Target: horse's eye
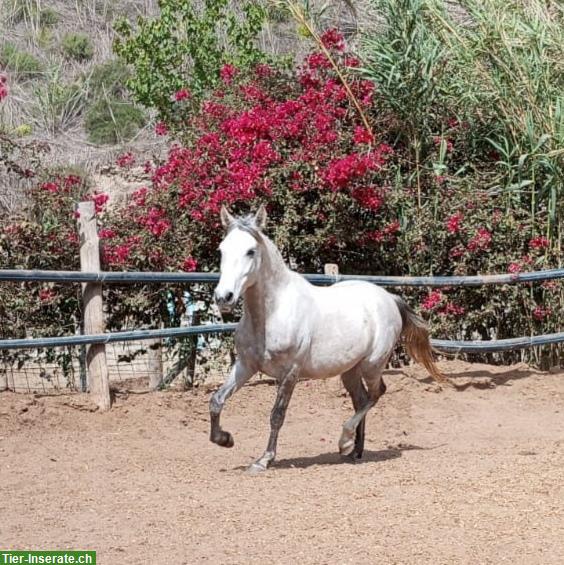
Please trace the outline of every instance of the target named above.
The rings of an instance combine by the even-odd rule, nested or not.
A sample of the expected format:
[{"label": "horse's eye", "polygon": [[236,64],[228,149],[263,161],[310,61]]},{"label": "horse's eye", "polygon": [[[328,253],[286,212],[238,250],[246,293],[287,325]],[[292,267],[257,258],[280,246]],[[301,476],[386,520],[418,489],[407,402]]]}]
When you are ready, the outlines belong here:
[{"label": "horse's eye", "polygon": [[246,255],[249,257],[254,257],[255,255],[255,250],[253,249],[249,249],[251,250],[248,250]]}]

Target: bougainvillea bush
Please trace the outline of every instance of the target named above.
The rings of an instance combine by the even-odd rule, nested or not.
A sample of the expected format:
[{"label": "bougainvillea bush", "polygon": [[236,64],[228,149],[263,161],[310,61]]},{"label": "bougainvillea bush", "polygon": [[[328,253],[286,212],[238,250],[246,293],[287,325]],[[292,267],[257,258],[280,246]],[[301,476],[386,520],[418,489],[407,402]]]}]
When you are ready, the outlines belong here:
[{"label": "bougainvillea bush", "polygon": [[[228,64],[219,69],[220,86],[201,99],[193,96],[187,86],[170,93],[172,117],[157,124],[155,135],[171,135],[171,151],[163,163],[146,163],[153,182],[132,195],[123,208],[110,208],[99,216],[103,266],[107,270],[183,271],[217,271],[219,262],[217,248],[222,236],[218,213],[223,203],[236,212],[247,212],[266,202],[270,217],[269,232],[290,264],[302,272],[320,272],[326,262],[338,263],[342,273],[401,275],[514,273],[557,266],[557,247],[544,237],[542,216],[531,222],[529,211],[507,207],[499,195],[487,189],[488,168],[495,168],[496,158],[484,149],[480,154],[482,168],[464,167],[470,127],[443,108],[436,112],[426,144],[426,167],[413,176],[412,150],[397,132],[397,119],[381,107],[377,86],[355,72],[361,62],[346,51],[342,36],[331,30],[321,38],[333,61],[323,52],[314,52],[292,73],[262,64],[243,70]],[[558,329],[563,313],[563,287],[556,281],[539,285],[440,290],[398,289],[431,322],[434,336],[449,339],[492,339],[544,333]],[[182,288],[173,286],[113,289],[107,293],[110,328],[171,324],[171,302],[182,308]],[[75,220],[69,207],[41,201],[47,207],[56,205],[63,218],[56,231],[57,241],[71,239]],[[78,248],[71,244],[50,265],[66,270],[76,265]],[[5,247],[15,248],[18,237],[4,229],[2,265],[17,266]],[[64,178],[55,190],[39,187],[36,198],[64,198]],[[372,127],[367,129],[351,99],[352,93]],[[136,156],[124,153],[117,162],[122,167],[130,166]],[[497,360],[517,360],[520,352],[498,356]],[[212,294],[206,289],[196,293],[209,303]],[[46,312],[49,304],[39,298],[37,309]],[[41,224],[42,246],[50,232]],[[58,300],[60,289],[48,287],[56,294],[51,299]],[[336,74],[332,62],[337,64],[342,76]]]}]

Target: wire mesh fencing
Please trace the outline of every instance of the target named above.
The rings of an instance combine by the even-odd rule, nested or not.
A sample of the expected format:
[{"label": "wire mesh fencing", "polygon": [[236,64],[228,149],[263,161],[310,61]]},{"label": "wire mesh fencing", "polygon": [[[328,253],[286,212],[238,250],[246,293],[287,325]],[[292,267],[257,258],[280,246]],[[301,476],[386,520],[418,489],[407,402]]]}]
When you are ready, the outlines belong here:
[{"label": "wire mesh fencing", "polygon": [[[233,356],[230,344],[217,340],[203,344],[195,342],[193,338],[169,340],[165,339],[111,343],[106,345],[106,360],[111,386],[116,389],[139,390],[148,390],[156,388],[176,387],[189,388],[203,382],[212,383],[223,381],[229,372]],[[87,391],[86,345],[44,348],[45,349],[25,349],[0,351],[0,391],[10,391],[20,393],[54,394]]]}]

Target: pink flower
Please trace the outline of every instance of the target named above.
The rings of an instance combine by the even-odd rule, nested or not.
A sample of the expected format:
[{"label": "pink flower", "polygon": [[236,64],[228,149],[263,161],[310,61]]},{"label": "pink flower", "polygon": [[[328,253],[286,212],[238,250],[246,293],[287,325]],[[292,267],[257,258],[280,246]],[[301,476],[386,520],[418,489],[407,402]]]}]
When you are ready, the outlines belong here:
[{"label": "pink flower", "polygon": [[128,168],[134,165],[135,161],[135,158],[132,152],[127,152],[117,157],[116,161],[116,165],[121,168]]},{"label": "pink flower", "polygon": [[181,267],[183,271],[188,272],[192,272],[196,270],[198,265],[197,260],[190,256],[188,256],[184,261]]},{"label": "pink flower", "polygon": [[491,244],[492,236],[491,232],[485,228],[479,228],[474,236],[467,245],[467,249],[472,252],[479,250],[485,250],[489,249]]},{"label": "pink flower", "polygon": [[146,227],[155,237],[159,238],[167,232],[168,232],[171,227],[171,222],[165,217],[165,213],[163,210],[153,207],[149,211],[146,217],[140,219],[140,223]]},{"label": "pink flower", "polygon": [[130,257],[132,245],[130,243],[122,244],[121,245],[111,246],[108,245],[103,248],[103,256],[104,262],[110,265],[119,266],[125,266]]},{"label": "pink flower", "polygon": [[174,94],[174,100],[178,102],[188,99],[192,96],[189,90],[185,88],[183,88],[179,90]]},{"label": "pink flower", "polygon": [[446,228],[449,233],[454,234],[458,233],[460,230],[462,221],[464,216],[459,211],[448,218],[446,224]]},{"label": "pink flower", "polygon": [[165,136],[169,133],[167,127],[165,123],[161,121],[160,121],[156,123],[155,127],[155,131],[156,135],[161,136]]},{"label": "pink flower", "polygon": [[42,191],[43,190],[52,193],[57,193],[59,189],[60,188],[58,184],[54,182],[45,182],[47,183],[43,183],[40,187]]},{"label": "pink flower", "polygon": [[429,292],[427,297],[423,301],[421,304],[422,308],[427,311],[431,311],[435,309],[439,305],[440,305],[444,298],[444,296],[440,290],[435,290]]},{"label": "pink flower", "polygon": [[344,40],[344,36],[339,32],[335,29],[329,29],[321,36],[321,40],[325,48],[330,50],[334,49],[337,51],[343,51],[345,47]]},{"label": "pink flower", "polygon": [[365,128],[361,126],[356,126],[354,132],[353,139],[354,143],[359,144],[369,144],[373,142],[374,138],[372,134]]},{"label": "pink flower", "polygon": [[358,58],[351,56],[346,56],[344,59],[344,66],[351,68],[356,68],[360,66],[360,61]]},{"label": "pink flower", "polygon": [[7,84],[7,78],[5,74],[0,74],[0,101],[1,101],[8,96],[9,92],[9,90]]},{"label": "pink flower", "polygon": [[529,248],[532,249],[541,249],[548,248],[549,246],[549,241],[546,237],[540,236],[539,236],[532,238],[529,242]]},{"label": "pink flower", "polygon": [[220,71],[220,77],[225,84],[230,85],[235,77],[238,73],[237,68],[230,64],[225,64]]},{"label": "pink flower", "polygon": [[552,312],[550,308],[545,307],[541,306],[536,306],[533,311],[532,314],[535,319],[539,321],[541,321],[550,316]]},{"label": "pink flower", "polygon": [[109,200],[109,195],[105,193],[95,193],[89,197],[89,200],[93,201],[95,205],[95,213],[98,214],[103,212],[107,203]]},{"label": "pink flower", "polygon": [[508,272],[512,274],[517,274],[521,272],[522,271],[522,267],[521,263],[513,262],[509,264],[508,268]]},{"label": "pink flower", "polygon": [[383,203],[383,199],[379,192],[378,193],[374,187],[361,187],[353,190],[352,197],[359,203],[362,208],[373,211],[377,211],[381,207]]},{"label": "pink flower", "polygon": [[114,230],[107,228],[104,228],[100,229],[98,234],[100,239],[110,239],[114,237],[115,237],[116,233]]},{"label": "pink flower", "polygon": [[56,295],[55,291],[53,289],[45,288],[44,288],[39,291],[39,297],[42,302],[48,302],[54,299]]},{"label": "pink flower", "polygon": [[465,312],[464,306],[463,307],[451,302],[449,302],[438,311],[439,315],[447,316],[449,315],[458,316],[462,316]]}]

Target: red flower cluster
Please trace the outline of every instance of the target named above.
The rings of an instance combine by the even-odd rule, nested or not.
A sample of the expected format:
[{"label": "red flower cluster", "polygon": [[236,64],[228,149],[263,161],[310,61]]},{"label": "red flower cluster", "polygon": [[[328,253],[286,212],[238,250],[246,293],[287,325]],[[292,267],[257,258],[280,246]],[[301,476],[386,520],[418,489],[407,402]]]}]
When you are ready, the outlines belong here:
[{"label": "red flower cluster", "polygon": [[103,261],[109,265],[112,266],[122,267],[126,265],[130,257],[131,250],[132,246],[126,243],[121,245],[111,246],[104,247],[102,253]]},{"label": "red flower cluster", "polygon": [[473,252],[480,250],[486,250],[490,248],[492,239],[492,235],[490,231],[485,228],[479,228],[474,236],[470,241],[467,246],[468,251]]},{"label": "red flower cluster", "polygon": [[49,302],[53,300],[56,296],[56,292],[52,289],[48,288],[44,288],[39,291],[39,298],[41,302]]},{"label": "red flower cluster", "polygon": [[332,190],[337,190],[342,189],[348,186],[354,181],[363,177],[369,172],[379,170],[383,164],[384,160],[381,153],[377,151],[366,155],[361,155],[357,153],[353,153],[341,158],[333,159],[326,168],[321,175]]},{"label": "red flower cluster", "polygon": [[423,310],[429,311],[433,310],[442,303],[445,297],[441,291],[437,290],[434,290],[429,292],[426,298],[422,301],[421,306]]},{"label": "red flower cluster", "polygon": [[132,167],[135,163],[135,158],[132,152],[127,152],[119,156],[116,160],[116,165],[121,168],[127,168]]},{"label": "red flower cluster", "polygon": [[[194,142],[185,147],[176,146],[171,149],[167,162],[154,170],[153,181],[156,190],[167,190],[173,185],[178,196],[178,206],[196,222],[214,221],[222,204],[246,201],[271,195],[274,179],[288,166],[288,177],[299,166],[301,170],[312,169],[305,184],[302,175],[289,179],[288,185],[299,192],[319,190],[346,191],[367,209],[376,210],[382,205],[382,196],[371,188],[367,188],[391,151],[389,146],[382,144],[366,152],[359,150],[343,154],[342,131],[348,128],[350,141],[364,144],[373,142],[372,135],[360,126],[354,130],[349,121],[350,105],[345,89],[332,73],[311,64],[311,59],[300,71],[301,86],[294,86],[279,100],[269,81],[274,80],[274,70],[263,65],[256,68],[255,76],[238,83],[239,75],[233,66],[225,65],[221,72],[222,79],[239,100],[227,106],[220,102],[226,93],[219,92],[201,104],[200,111],[190,118],[191,127],[196,133]],[[372,83],[354,77],[350,84],[357,97],[369,104],[373,88]],[[327,45],[338,48],[341,38],[329,32],[326,36]],[[137,206],[143,206],[141,197],[134,197]]]},{"label": "red flower cluster", "polygon": [[429,292],[427,296],[421,304],[422,309],[430,312],[433,311],[437,313],[441,316],[460,316],[465,313],[465,309],[461,306],[446,300],[446,296],[439,290],[434,290]]},{"label": "red flower cluster", "polygon": [[9,92],[7,82],[7,78],[5,74],[0,74],[0,101],[1,101],[8,96]]},{"label": "red flower cluster", "polygon": [[193,257],[189,256],[190,257],[186,257],[181,266],[182,270],[186,272],[191,272],[196,271],[198,264],[196,260]]},{"label": "red flower cluster", "polygon": [[328,29],[321,37],[321,41],[324,46],[329,50],[344,51],[345,47],[344,37],[338,30],[334,29]]},{"label": "red flower cluster", "polygon": [[536,306],[533,310],[532,314],[533,316],[536,320],[541,321],[545,319],[550,316],[552,312],[550,308],[542,306]]},{"label": "red flower cluster", "polygon": [[102,213],[105,209],[106,205],[109,200],[109,195],[105,193],[99,193],[95,192],[95,193],[89,196],[87,200],[93,201],[95,205],[95,213],[98,214]]},{"label": "red flower cluster", "polygon": [[354,131],[353,140],[356,144],[371,144],[374,140],[373,135],[365,128],[361,126],[357,126]]},{"label": "red flower cluster", "polygon": [[174,94],[174,99],[177,103],[178,102],[191,98],[191,94],[189,90],[185,88],[183,88],[179,90]]},{"label": "red flower cluster", "polygon": [[168,135],[168,128],[164,122],[160,121],[156,123],[155,127],[155,131],[156,135],[160,136],[164,136]]},{"label": "red flower cluster", "polygon": [[529,241],[529,248],[532,249],[543,249],[548,248],[550,243],[548,239],[542,236],[538,236],[533,238]]},{"label": "red flower cluster", "polygon": [[462,221],[464,217],[461,212],[457,212],[448,218],[446,222],[446,228],[449,233],[454,234],[459,233],[461,226]]},{"label": "red flower cluster", "polygon": [[171,222],[166,217],[166,212],[160,209],[152,207],[148,212],[146,216],[139,219],[139,223],[147,228],[155,237],[159,238],[167,232],[171,227]]},{"label": "red flower cluster", "polygon": [[230,85],[235,77],[238,73],[238,70],[233,65],[229,64],[225,64],[220,71],[220,77],[226,85]]},{"label": "red flower cluster", "polygon": [[372,187],[360,187],[362,188],[357,188],[352,191],[352,195],[355,200],[359,203],[361,207],[372,211],[376,211],[381,208],[383,202],[383,198],[376,188]]}]

